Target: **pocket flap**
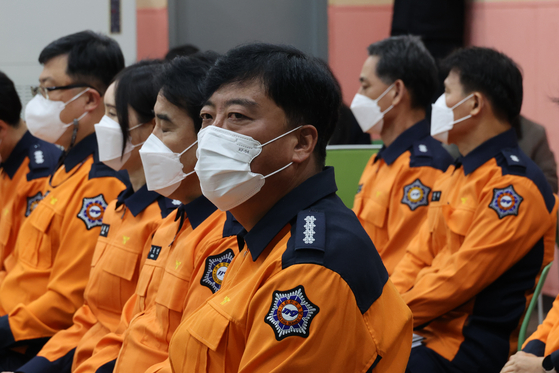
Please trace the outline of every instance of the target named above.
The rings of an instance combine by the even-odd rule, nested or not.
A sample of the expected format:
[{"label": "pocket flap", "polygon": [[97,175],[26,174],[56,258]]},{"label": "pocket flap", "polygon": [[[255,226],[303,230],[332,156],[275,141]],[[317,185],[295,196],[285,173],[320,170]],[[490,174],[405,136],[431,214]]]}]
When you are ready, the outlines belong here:
[{"label": "pocket flap", "polygon": [[139,254],[137,253],[130,252],[121,248],[113,246],[110,246],[104,250],[107,251],[106,255],[110,254],[110,258],[105,262],[103,266],[105,271],[109,273],[129,281],[131,280],[135,272]]},{"label": "pocket flap", "polygon": [[204,317],[191,317],[188,321],[187,328],[192,337],[196,338],[200,342],[207,346],[211,351],[216,351],[229,325],[230,320],[216,310],[210,303],[206,303],[196,314],[204,315]]},{"label": "pocket flap", "polygon": [[155,269],[155,266],[145,263],[139,276],[138,282],[136,290],[136,294],[142,297],[145,297]]},{"label": "pocket flap", "polygon": [[182,279],[167,271],[166,271],[162,279],[155,301],[169,309],[178,312],[183,312],[185,298],[187,294],[189,286],[189,281]]},{"label": "pocket flap", "polygon": [[386,216],[388,211],[388,207],[383,205],[372,199],[364,200],[362,216],[364,220],[370,222],[379,228],[383,228],[386,223]]},{"label": "pocket flap", "polygon": [[447,225],[451,231],[457,234],[462,236],[466,236],[471,226],[474,216],[474,211],[462,209],[452,209],[449,204],[443,207],[443,214]]},{"label": "pocket flap", "polygon": [[46,232],[48,228],[55,213],[53,209],[39,205],[34,211],[34,214],[30,215],[28,219],[30,220],[31,224],[41,232]]}]

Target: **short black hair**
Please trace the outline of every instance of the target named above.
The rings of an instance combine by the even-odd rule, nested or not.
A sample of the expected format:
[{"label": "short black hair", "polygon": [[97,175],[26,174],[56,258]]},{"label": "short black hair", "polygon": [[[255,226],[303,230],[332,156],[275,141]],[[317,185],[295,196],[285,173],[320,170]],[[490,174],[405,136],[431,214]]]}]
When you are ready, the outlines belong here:
[{"label": "short black hair", "polygon": [[208,72],[220,55],[210,51],[208,52],[201,52],[185,57],[177,57],[166,64],[160,76],[160,83],[161,88],[160,93],[172,104],[184,110],[193,119],[196,133],[200,130],[202,123],[200,112],[205,100],[203,89],[204,81]]},{"label": "short black hair", "polygon": [[326,155],[326,146],[337,124],[341,102],[341,92],[339,84],[326,64],[320,59],[307,55],[291,46],[262,43],[253,43],[239,46],[229,51],[217,61],[215,66],[211,69],[206,80],[205,94],[207,99],[222,86],[239,83],[261,82],[268,97],[285,112],[287,119],[292,127],[305,124],[313,125],[317,129],[318,135],[318,141],[315,150],[319,164],[323,167]]},{"label": "short black hair", "polygon": [[76,82],[88,84],[95,88],[102,96],[117,73],[124,68],[125,64],[122,52],[117,42],[113,39],[104,35],[88,30],[65,36],[52,42],[43,49],[39,57],[39,63],[44,64],[56,57],[64,55],[68,55],[68,64],[66,72]]},{"label": "short black hair", "polygon": [[171,49],[166,54],[164,59],[168,61],[180,56],[189,56],[194,54],[200,51],[201,50],[197,47],[193,45],[189,44],[185,44],[185,45],[178,46]]},{"label": "short black hair", "polygon": [[157,76],[162,69],[162,60],[144,60],[128,67],[121,71],[115,78],[115,103],[118,120],[123,136],[123,154],[129,135],[129,121],[128,108],[131,107],[136,113],[140,124],[150,122],[154,117],[153,109],[155,105],[160,87]]},{"label": "short black hair", "polygon": [[434,59],[418,36],[405,35],[388,38],[372,44],[368,48],[369,56],[378,56],[379,58],[376,68],[376,74],[380,80],[389,85],[400,79],[410,93],[411,103],[411,108],[422,108],[427,109],[432,102],[437,88],[438,80],[437,74],[438,70]]},{"label": "short black hair", "polygon": [[477,90],[484,94],[488,99],[495,114],[499,119],[508,121],[514,128],[519,125],[518,117],[522,106],[523,94],[522,74],[517,64],[510,58],[502,53],[490,48],[476,47],[468,47],[454,52],[444,60],[442,65],[445,72],[455,71],[458,75],[465,95]]},{"label": "short black hair", "polygon": [[0,71],[0,120],[1,120],[14,127],[18,126],[20,122],[20,118],[22,107],[22,105],[14,84],[12,80],[4,73]]}]

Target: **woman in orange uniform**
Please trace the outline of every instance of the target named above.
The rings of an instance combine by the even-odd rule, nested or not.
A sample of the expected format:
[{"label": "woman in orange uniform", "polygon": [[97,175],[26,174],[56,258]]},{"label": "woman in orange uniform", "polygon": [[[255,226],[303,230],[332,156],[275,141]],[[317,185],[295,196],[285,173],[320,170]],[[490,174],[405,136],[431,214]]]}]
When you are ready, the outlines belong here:
[{"label": "woman in orange uniform", "polygon": [[152,132],[155,122],[153,111],[159,89],[155,79],[162,66],[162,62],[149,61],[136,64],[122,71],[108,89],[105,96],[105,117],[95,126],[98,139],[100,160],[115,170],[123,169],[128,171],[131,186],[120,194],[118,198],[110,203],[106,210],[92,263],[90,278],[85,293],[85,302],[75,315],[71,327],[54,335],[37,356],[17,371],[22,372],[45,372],[49,371],[70,372],[73,362],[77,364],[91,356],[93,349],[101,337],[117,328],[125,301],[134,293],[141,267],[148,253],[152,236],[162,221],[180,202],[168,199],[146,188],[146,181],[139,151],[140,147]]}]

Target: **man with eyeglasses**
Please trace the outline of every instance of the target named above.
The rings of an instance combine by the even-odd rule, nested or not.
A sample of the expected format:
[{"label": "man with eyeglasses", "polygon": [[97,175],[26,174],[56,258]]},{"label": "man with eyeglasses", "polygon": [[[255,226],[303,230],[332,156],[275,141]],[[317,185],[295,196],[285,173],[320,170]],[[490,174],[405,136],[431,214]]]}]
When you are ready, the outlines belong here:
[{"label": "man with eyeglasses", "polygon": [[13,371],[34,356],[54,333],[71,325],[74,312],[83,304],[83,292],[87,282],[94,248],[101,230],[103,213],[108,203],[126,187],[127,177],[117,173],[99,161],[98,148],[94,128],[104,114],[103,94],[115,75],[124,67],[124,59],[118,43],[108,37],[89,31],[84,31],[60,38],[44,48],[39,57],[43,70],[39,78],[40,85],[35,96],[27,105],[25,117],[30,133],[37,137],[65,148],[57,169],[50,177],[44,188],[44,197],[21,227],[12,256],[6,261],[7,273],[0,287],[0,370]]},{"label": "man with eyeglasses", "polygon": [[55,170],[61,151],[55,146],[31,135],[25,123],[20,117],[22,105],[14,84],[8,76],[0,71],[0,283],[6,274],[4,261],[14,249],[19,229],[25,220],[43,197],[45,179]]}]

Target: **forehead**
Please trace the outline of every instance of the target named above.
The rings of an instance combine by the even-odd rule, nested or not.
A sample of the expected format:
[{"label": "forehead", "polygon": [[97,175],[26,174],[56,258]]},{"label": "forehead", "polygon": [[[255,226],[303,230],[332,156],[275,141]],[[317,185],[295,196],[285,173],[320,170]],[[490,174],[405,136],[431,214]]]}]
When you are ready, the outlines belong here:
[{"label": "forehead", "polygon": [[463,87],[461,83],[460,78],[459,72],[455,70],[451,70],[445,80],[444,83],[447,88],[462,89]]},{"label": "forehead", "polygon": [[377,71],[377,65],[380,58],[380,57],[375,55],[373,56],[369,56],[364,62],[361,74],[362,77],[370,79],[373,78],[378,78],[376,71]]},{"label": "forehead", "polygon": [[42,83],[56,83],[56,85],[66,85],[71,83],[71,78],[66,74],[68,63],[68,55],[60,55],[51,59],[44,64],[43,69],[38,80]]},{"label": "forehead", "polygon": [[221,105],[226,105],[241,100],[248,104],[248,102],[253,102],[258,105],[267,104],[275,104],[271,99],[267,97],[263,84],[258,80],[254,80],[246,82],[239,82],[227,84],[221,87],[212,94],[209,101],[216,106]]},{"label": "forehead", "polygon": [[114,82],[110,84],[110,85],[107,89],[104,96],[104,101],[106,105],[115,105],[115,93],[116,87]]},{"label": "forehead", "polygon": [[154,112],[157,114],[164,114],[171,118],[183,117],[184,116],[189,117],[188,113],[184,110],[182,108],[178,107],[173,104],[165,97],[161,91],[160,91],[157,98],[154,108]]}]

